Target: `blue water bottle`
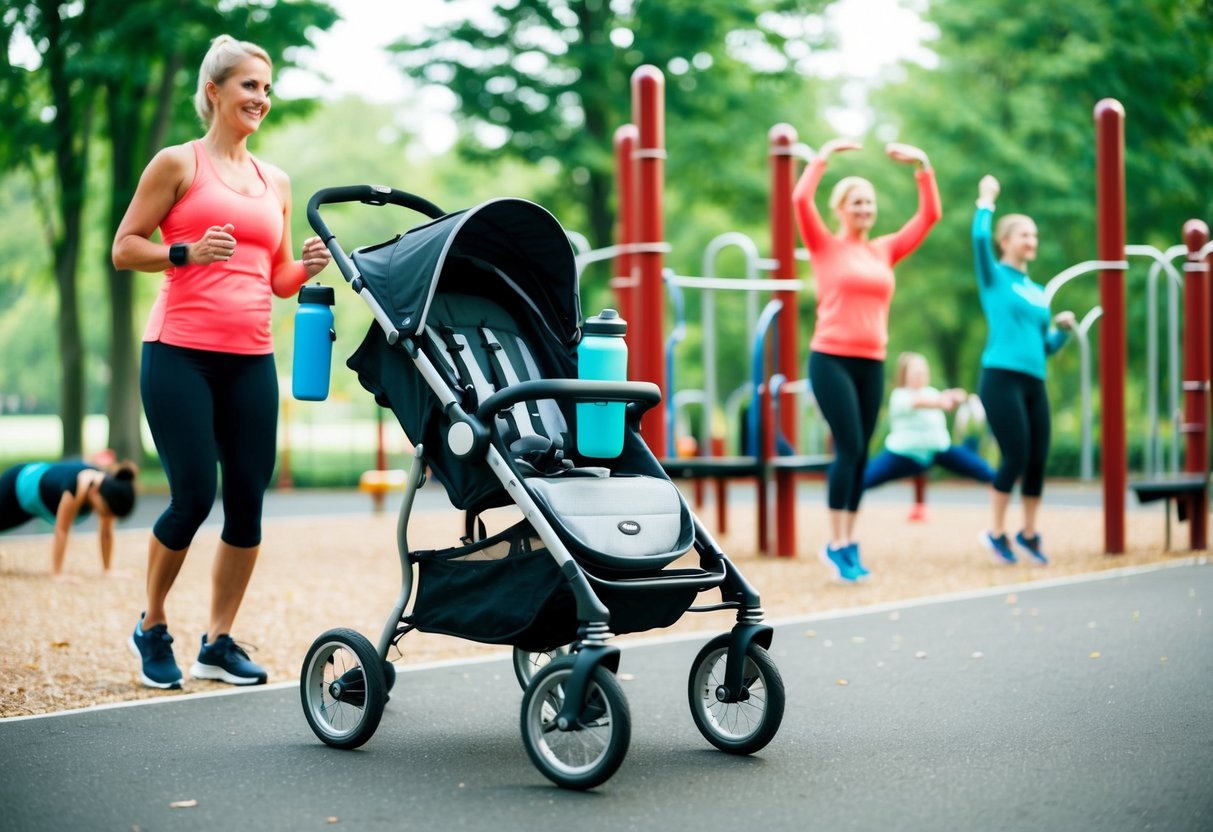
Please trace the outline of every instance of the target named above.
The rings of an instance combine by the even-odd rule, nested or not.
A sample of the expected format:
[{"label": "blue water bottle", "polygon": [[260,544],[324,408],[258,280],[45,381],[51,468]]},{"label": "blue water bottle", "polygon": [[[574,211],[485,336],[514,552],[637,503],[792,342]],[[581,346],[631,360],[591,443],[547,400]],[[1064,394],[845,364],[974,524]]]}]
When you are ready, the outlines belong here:
[{"label": "blue water bottle", "polygon": [[[606,308],[599,315],[587,319],[583,327],[583,336],[578,348],[579,378],[588,380],[627,381],[627,348],[625,340],[627,325],[615,309]],[[591,402],[576,404],[577,438],[577,450],[581,456],[597,458],[615,458],[622,452],[623,447],[626,403],[621,402]]]},{"label": "blue water bottle", "polygon": [[333,287],[317,284],[312,284],[301,287],[298,297],[299,304],[295,317],[292,381],[292,391],[295,399],[309,401],[323,401],[328,397],[332,346],[336,336],[333,327],[334,319],[332,308],[335,301]]}]

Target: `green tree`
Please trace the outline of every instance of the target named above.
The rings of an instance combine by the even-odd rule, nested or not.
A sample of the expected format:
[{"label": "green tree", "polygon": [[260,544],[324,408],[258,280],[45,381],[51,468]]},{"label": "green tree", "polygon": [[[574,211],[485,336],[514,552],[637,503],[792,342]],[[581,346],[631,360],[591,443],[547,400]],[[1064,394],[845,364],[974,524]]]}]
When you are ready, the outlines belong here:
[{"label": "green tree", "polygon": [[[465,128],[459,148],[466,159],[482,161],[511,156],[559,171],[558,187],[540,197],[560,212],[579,207],[594,244],[606,245],[612,237],[613,132],[630,119],[630,75],[640,64],[654,64],[666,74],[668,181],[690,182],[698,200],[722,201],[739,214],[761,213],[765,192],[765,129],[788,118],[789,102],[794,102],[798,116],[813,118],[815,92],[798,68],[807,55],[828,42],[822,28],[803,25],[826,5],[825,0],[640,0],[624,3],[595,0],[508,0],[495,3],[487,13],[456,21],[395,45],[401,67],[451,91],[457,101],[456,117]],[[759,137],[750,145],[738,140],[746,133]]]}]

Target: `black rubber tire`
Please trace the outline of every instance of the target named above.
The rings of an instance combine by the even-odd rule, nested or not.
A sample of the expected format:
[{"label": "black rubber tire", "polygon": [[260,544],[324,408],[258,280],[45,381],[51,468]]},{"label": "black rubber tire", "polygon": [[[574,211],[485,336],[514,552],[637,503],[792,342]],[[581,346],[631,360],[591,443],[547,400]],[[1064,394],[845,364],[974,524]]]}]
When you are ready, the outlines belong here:
[{"label": "black rubber tire", "polygon": [[[306,654],[300,677],[300,695],[304,714],[314,733],[329,746],[342,749],[355,749],[368,741],[377,729],[387,700],[384,664],[377,651],[365,637],[352,629],[338,628],[326,632],[315,640]],[[342,690],[337,697],[333,692],[335,682],[341,682]]]},{"label": "black rubber tire", "polygon": [[[625,695],[618,681],[610,671],[601,666],[595,668],[587,693],[587,710],[592,712],[586,722],[573,731],[560,731],[555,725],[555,718],[563,702],[564,684],[572,673],[576,656],[565,656],[556,659],[539,670],[524,693],[521,710],[521,729],[525,748],[534,765],[551,781],[564,789],[587,790],[602,784],[614,774],[626,755],[630,741],[630,713]],[[594,751],[587,757],[585,752],[592,747]]]},{"label": "black rubber tire", "polygon": [[744,701],[725,703],[717,701],[715,693],[718,686],[723,683],[730,636],[726,633],[713,639],[701,649],[692,666],[688,686],[689,706],[696,726],[709,742],[724,752],[742,755],[752,754],[766,746],[777,733],[783,718],[785,703],[784,683],[775,663],[761,646],[751,643],[747,650],[744,674],[747,696]]}]

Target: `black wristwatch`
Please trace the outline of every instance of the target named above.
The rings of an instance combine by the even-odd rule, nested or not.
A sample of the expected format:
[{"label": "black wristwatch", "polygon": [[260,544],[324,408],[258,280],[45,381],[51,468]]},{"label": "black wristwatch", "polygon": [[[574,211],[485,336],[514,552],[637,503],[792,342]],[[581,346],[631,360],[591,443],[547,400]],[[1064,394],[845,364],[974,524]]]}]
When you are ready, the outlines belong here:
[{"label": "black wristwatch", "polygon": [[188,260],[189,248],[187,244],[181,243],[175,243],[170,245],[169,252],[169,259],[172,264],[176,266],[181,266],[187,264]]}]

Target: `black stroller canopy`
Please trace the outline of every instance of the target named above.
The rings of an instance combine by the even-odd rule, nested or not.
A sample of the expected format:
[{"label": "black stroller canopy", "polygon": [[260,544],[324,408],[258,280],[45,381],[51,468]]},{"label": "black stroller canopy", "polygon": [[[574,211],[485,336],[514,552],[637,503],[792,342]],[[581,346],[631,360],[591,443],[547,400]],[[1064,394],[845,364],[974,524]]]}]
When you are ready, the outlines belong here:
[{"label": "black stroller canopy", "polygon": [[[541,318],[567,345],[577,341],[580,314],[576,265],[571,245],[561,224],[546,209],[525,199],[495,199],[411,229],[394,241],[354,251],[351,256],[367,286],[403,336],[423,332],[431,301],[449,259],[469,258],[488,268],[474,271],[475,279],[513,284],[511,288],[534,305]],[[442,288],[476,294],[492,293],[498,287],[463,285]]]}]

